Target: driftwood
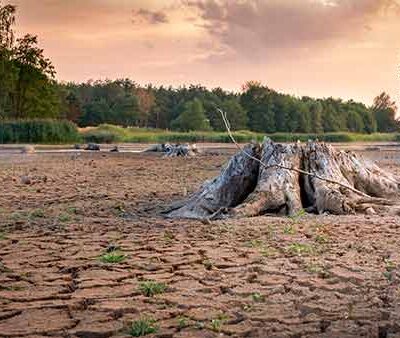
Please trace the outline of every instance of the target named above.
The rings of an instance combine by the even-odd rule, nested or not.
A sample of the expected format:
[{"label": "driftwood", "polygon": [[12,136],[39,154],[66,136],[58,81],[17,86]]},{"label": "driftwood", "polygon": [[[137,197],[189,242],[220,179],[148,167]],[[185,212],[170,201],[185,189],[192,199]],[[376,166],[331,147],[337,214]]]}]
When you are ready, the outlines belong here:
[{"label": "driftwood", "polygon": [[159,152],[164,153],[164,157],[191,157],[196,155],[199,151],[196,144],[182,144],[184,145],[176,144],[171,144],[168,143],[164,144],[159,144],[153,145],[143,151],[146,152]]},{"label": "driftwood", "polygon": [[266,214],[292,215],[303,209],[309,212],[334,214],[341,215],[359,213],[381,213],[400,214],[400,180],[392,175],[385,172],[375,165],[350,152],[336,151],[332,146],[317,142],[310,142],[306,144],[277,144],[267,138],[262,145],[249,145],[239,151],[217,178],[205,184],[187,200],[175,205],[166,213],[166,217],[203,219],[208,218],[254,216]]}]

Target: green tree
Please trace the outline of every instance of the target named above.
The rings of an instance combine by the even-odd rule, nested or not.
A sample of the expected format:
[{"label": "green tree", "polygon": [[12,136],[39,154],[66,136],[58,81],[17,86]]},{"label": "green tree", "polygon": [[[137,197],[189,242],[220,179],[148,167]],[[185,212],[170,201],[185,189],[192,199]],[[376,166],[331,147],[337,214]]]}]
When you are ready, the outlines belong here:
[{"label": "green tree", "polygon": [[[237,99],[230,98],[225,100],[221,103],[221,108],[227,115],[232,130],[242,130],[246,129],[247,125],[247,116],[245,111],[238,101],[237,100]],[[220,115],[220,119],[222,119],[221,117]]]},{"label": "green tree", "polygon": [[372,109],[375,118],[377,122],[377,128],[379,132],[391,132],[395,131],[399,129],[398,124],[396,120],[396,114],[397,108],[395,102],[391,100],[390,96],[384,92],[378,96],[374,99],[374,103]]},{"label": "green tree", "polygon": [[311,122],[311,132],[319,134],[323,133],[323,124],[322,120],[323,114],[323,108],[322,104],[318,101],[312,101],[309,103],[309,107]]},{"label": "green tree", "polygon": [[0,118],[4,118],[10,115],[11,109],[11,97],[14,79],[15,77],[15,69],[12,60],[12,51],[14,44],[14,32],[12,28],[15,22],[15,13],[16,9],[15,6],[10,5],[2,6],[0,2]]},{"label": "green tree", "polygon": [[361,115],[355,111],[350,111],[348,115],[347,123],[347,127],[349,131],[354,132],[362,133],[364,130],[364,123]]},{"label": "green tree", "polygon": [[43,50],[38,47],[38,41],[36,36],[28,34],[15,41],[13,27],[15,20],[15,7],[10,5],[0,7],[0,115],[15,118],[44,117],[58,117],[60,107],[60,103],[54,79],[55,71],[53,66],[50,60],[44,57]]},{"label": "green tree", "polygon": [[198,99],[193,99],[195,100],[185,103],[184,108],[182,112],[177,119],[172,122],[173,129],[177,129],[183,131],[206,130],[210,129],[209,121],[206,117],[204,109],[202,102]]}]

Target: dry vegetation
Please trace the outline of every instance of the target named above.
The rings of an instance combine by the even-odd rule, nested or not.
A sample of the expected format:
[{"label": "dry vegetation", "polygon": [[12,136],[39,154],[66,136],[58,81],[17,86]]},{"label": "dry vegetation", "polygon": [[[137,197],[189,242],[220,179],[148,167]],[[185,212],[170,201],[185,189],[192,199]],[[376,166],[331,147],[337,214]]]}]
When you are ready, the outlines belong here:
[{"label": "dry vegetation", "polygon": [[[78,157],[67,154],[40,154],[0,155],[0,181],[3,188],[0,197],[0,337],[123,337],[148,335],[152,337],[356,337],[397,337],[400,333],[400,218],[387,216],[318,216],[299,213],[290,217],[259,217],[219,221],[206,224],[196,221],[164,219],[158,215],[170,202],[180,199],[185,191],[195,191],[203,181],[218,174],[229,155],[204,155],[190,159],[163,159],[155,154],[139,154],[85,153]],[[400,155],[399,151],[381,152],[366,152],[368,157],[378,160],[382,167],[400,176]],[[21,180],[21,176],[29,176],[29,182]]]}]

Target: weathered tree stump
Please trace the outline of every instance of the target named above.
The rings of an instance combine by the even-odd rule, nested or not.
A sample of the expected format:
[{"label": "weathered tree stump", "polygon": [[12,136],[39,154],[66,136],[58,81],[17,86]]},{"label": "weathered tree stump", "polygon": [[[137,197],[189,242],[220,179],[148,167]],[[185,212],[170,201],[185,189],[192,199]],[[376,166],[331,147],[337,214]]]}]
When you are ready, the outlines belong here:
[{"label": "weathered tree stump", "polygon": [[166,213],[167,217],[177,218],[210,219],[225,217],[248,217],[266,214],[293,215],[304,209],[308,212],[342,215],[360,213],[387,213],[400,215],[400,179],[382,170],[377,166],[350,152],[336,151],[332,146],[317,142],[309,142],[305,144],[276,144],[267,138],[262,145],[250,144],[233,157],[218,177],[209,182],[205,182],[201,188],[186,200],[175,204]]}]

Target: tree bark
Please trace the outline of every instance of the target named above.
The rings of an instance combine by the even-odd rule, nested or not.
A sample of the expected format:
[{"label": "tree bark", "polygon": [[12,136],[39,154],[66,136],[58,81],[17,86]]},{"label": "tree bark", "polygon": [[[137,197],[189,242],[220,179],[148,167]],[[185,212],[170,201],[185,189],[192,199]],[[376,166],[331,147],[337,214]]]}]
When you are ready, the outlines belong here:
[{"label": "tree bark", "polygon": [[[190,196],[188,200],[171,207],[167,213],[167,217],[176,218],[189,218],[200,219],[212,217],[214,214],[219,213],[222,209],[235,207],[243,201],[254,189],[257,183],[257,179],[259,170],[259,163],[240,152],[233,157],[228,164],[222,171],[220,175],[211,181],[205,182],[199,191]],[[249,145],[245,147],[244,151],[254,157],[260,158],[260,147],[257,145]]]}]

